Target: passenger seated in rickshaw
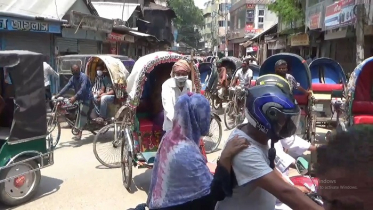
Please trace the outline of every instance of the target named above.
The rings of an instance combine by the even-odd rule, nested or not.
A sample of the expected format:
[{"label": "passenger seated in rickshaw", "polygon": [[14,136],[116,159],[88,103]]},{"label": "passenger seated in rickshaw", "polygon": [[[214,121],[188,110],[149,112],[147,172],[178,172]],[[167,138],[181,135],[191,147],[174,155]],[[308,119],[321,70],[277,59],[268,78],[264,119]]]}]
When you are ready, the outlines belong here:
[{"label": "passenger seated in rickshaw", "polygon": [[183,60],[179,60],[173,65],[171,73],[171,77],[163,83],[162,88],[162,101],[164,112],[163,132],[171,131],[173,124],[172,126],[172,121],[174,117],[174,107],[180,95],[187,93],[192,91],[192,81],[188,79],[188,75],[190,74],[191,70],[189,65],[187,61]]},{"label": "passenger seated in rickshaw", "polygon": [[82,136],[83,129],[87,122],[89,116],[92,109],[92,102],[93,96],[91,90],[91,83],[87,75],[80,71],[80,66],[76,65],[72,65],[71,70],[73,75],[65,86],[55,97],[56,98],[63,95],[70,88],[74,88],[76,94],[68,100],[73,104],[77,100],[81,102],[79,105],[80,113],[77,117],[75,126],[79,131],[78,135],[77,135],[72,139],[80,140]]},{"label": "passenger seated in rickshaw", "polygon": [[312,94],[312,92],[311,90],[307,90],[300,86],[300,85],[291,74],[288,74],[288,66],[286,61],[284,60],[278,60],[275,64],[275,73],[280,76],[286,79],[288,82],[292,91],[295,90],[299,90],[305,94]]},{"label": "passenger seated in rickshaw", "polygon": [[107,120],[107,112],[109,103],[113,103],[115,98],[113,86],[110,77],[107,70],[102,67],[104,66],[97,65],[96,70],[97,76],[96,76],[94,84],[92,88],[92,92],[94,97],[94,101],[95,105],[99,107],[99,114],[101,116],[93,120],[98,121],[100,121],[101,122]]},{"label": "passenger seated in rickshaw", "polygon": [[228,197],[232,193],[231,180],[231,162],[234,156],[242,150],[249,146],[248,141],[237,137],[228,143],[223,151],[219,160],[217,168],[213,177],[206,164],[206,160],[201,153],[198,146],[202,136],[209,132],[210,122],[210,114],[211,110],[208,100],[203,96],[199,94],[188,93],[180,96],[175,106],[175,115],[173,118],[173,123],[174,127],[163,137],[161,143],[157,152],[153,168],[147,203],[150,210],[214,210],[216,202],[225,198],[227,192]]}]

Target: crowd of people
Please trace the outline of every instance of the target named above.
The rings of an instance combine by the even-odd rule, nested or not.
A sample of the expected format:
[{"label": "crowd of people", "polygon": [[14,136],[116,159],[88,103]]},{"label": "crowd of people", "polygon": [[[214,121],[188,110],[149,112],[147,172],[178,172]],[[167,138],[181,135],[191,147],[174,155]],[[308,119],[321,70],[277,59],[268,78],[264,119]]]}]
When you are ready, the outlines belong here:
[{"label": "crowd of people", "polygon": [[[294,77],[288,74],[288,65],[283,59],[275,63],[275,75],[266,75],[257,80],[276,80],[276,83],[261,83],[251,88],[252,71],[248,68],[249,60],[245,59],[242,68],[233,79],[233,84],[243,84],[246,89],[246,97],[243,106],[246,120],[232,131],[218,161],[214,174],[210,173],[205,156],[201,153],[200,146],[201,137],[209,132],[211,108],[208,100],[201,94],[193,93],[192,81],[187,78],[191,71],[190,66],[185,60],[180,60],[173,65],[170,78],[162,84],[161,97],[164,114],[163,128],[164,134],[156,155],[146,206],[152,210],[253,210],[292,209],[327,210],[359,210],[370,209],[373,204],[371,197],[373,196],[372,162],[373,148],[373,125],[356,125],[345,131],[341,131],[333,135],[325,146],[316,147],[295,135],[299,121],[301,111],[291,93],[296,89],[306,94],[312,94],[312,92],[301,87]],[[76,126],[81,129],[85,124],[93,103],[101,102],[98,107],[101,119],[105,119],[107,103],[111,101],[113,93],[112,84],[105,77],[104,66],[98,66],[95,82],[92,86],[88,76],[81,72],[79,66],[73,65],[71,69],[73,76],[57,96],[64,94],[68,88],[74,88],[76,94],[70,98],[70,102],[81,101],[81,113]],[[289,183],[288,170],[295,162],[294,158],[284,152],[284,148],[300,156],[306,151],[317,152],[318,156],[316,165],[318,177],[323,180],[336,180],[332,182],[321,182],[318,192],[323,198],[324,206],[320,206],[304,195],[310,190],[302,187],[295,187]],[[226,68],[218,64],[219,72],[219,83],[223,93],[228,87]],[[346,190],[330,186],[356,186],[355,190]],[[46,89],[50,83],[45,82]],[[286,85],[278,86],[279,82]],[[0,97],[0,111],[2,102]]]}]

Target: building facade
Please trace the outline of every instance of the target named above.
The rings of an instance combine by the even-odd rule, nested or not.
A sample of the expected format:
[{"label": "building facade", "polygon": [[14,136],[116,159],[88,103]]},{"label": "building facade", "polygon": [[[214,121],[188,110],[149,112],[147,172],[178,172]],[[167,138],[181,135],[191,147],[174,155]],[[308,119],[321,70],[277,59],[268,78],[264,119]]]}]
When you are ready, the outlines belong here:
[{"label": "building facade", "polygon": [[228,42],[233,45],[233,55],[238,57],[244,55],[246,51],[245,47],[240,47],[240,43],[243,43],[270,28],[278,22],[278,18],[273,12],[269,11],[267,6],[271,1],[247,0],[239,0],[241,1],[232,0],[232,5],[230,9],[230,26],[228,34]]}]

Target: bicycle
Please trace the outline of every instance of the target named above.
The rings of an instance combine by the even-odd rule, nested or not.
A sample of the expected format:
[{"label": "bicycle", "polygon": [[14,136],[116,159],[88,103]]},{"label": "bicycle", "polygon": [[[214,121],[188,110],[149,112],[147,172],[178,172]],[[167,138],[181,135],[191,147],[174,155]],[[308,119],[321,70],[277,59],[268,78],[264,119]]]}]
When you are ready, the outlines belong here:
[{"label": "bicycle", "polygon": [[[229,88],[229,95],[232,100],[228,102],[228,103],[224,110],[224,122],[228,130],[231,130],[243,122],[245,118],[243,106],[245,101],[245,97],[246,93],[245,94],[245,89],[242,85],[238,87],[234,88]],[[233,126],[228,123],[229,117],[233,119]]]}]

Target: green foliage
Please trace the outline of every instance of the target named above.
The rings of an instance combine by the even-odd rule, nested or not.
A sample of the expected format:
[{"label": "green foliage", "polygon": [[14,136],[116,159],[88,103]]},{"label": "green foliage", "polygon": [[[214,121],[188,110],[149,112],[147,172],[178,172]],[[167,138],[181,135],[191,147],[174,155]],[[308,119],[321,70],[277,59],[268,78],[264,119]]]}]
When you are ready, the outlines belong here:
[{"label": "green foliage", "polygon": [[201,38],[199,31],[196,31],[195,28],[204,26],[204,21],[203,14],[202,10],[196,7],[193,0],[168,0],[168,7],[172,9],[176,14],[177,17],[173,20],[174,25],[178,31],[178,42],[183,42],[193,47],[197,48],[199,41]]},{"label": "green foliage", "polygon": [[276,14],[280,17],[281,17],[281,21],[288,23],[299,20],[304,20],[304,12],[300,3],[299,0],[276,0],[275,2],[268,5],[268,9]]}]

